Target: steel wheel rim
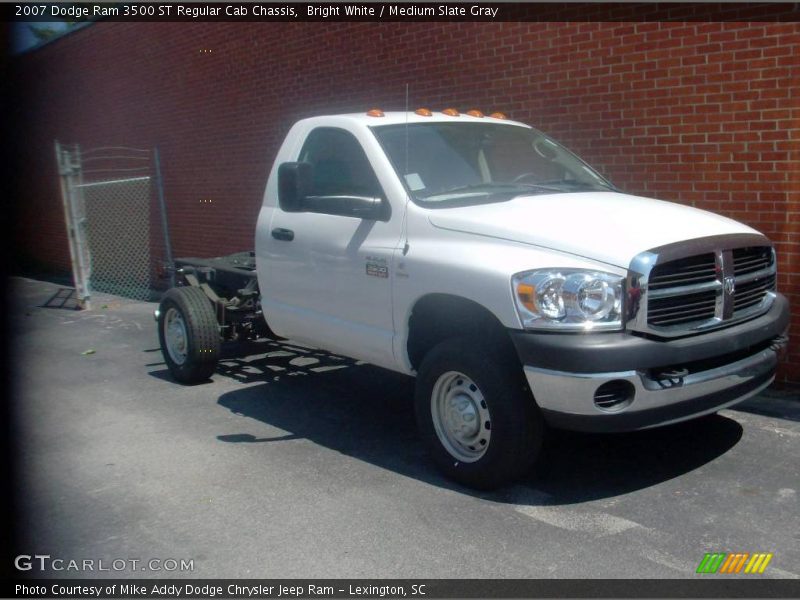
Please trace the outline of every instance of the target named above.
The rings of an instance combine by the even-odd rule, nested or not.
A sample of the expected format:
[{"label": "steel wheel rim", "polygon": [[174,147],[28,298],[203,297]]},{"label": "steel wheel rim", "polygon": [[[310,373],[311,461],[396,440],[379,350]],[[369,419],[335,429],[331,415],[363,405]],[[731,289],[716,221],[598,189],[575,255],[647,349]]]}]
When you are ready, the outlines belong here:
[{"label": "steel wheel rim", "polygon": [[186,361],[188,341],[185,322],[181,312],[174,308],[169,308],[164,316],[163,327],[166,348],[170,357],[176,364],[181,365]]},{"label": "steel wheel rim", "polygon": [[470,378],[459,372],[450,371],[441,375],[434,385],[431,396],[431,411],[434,428],[441,443],[450,454],[458,460],[467,463],[475,462],[482,458],[488,449],[491,437],[491,420],[487,404],[483,395],[479,388]]}]

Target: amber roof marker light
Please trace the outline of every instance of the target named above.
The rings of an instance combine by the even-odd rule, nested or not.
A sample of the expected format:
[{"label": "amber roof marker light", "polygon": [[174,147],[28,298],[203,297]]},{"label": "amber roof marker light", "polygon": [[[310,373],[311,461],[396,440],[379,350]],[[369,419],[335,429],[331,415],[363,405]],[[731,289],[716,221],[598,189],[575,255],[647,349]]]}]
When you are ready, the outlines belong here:
[{"label": "amber roof marker light", "polygon": [[454,108],[447,108],[442,111],[442,114],[449,116],[456,117],[460,116],[460,115],[459,111]]},{"label": "amber roof marker light", "polygon": [[383,117],[385,116],[383,111],[382,110],[377,108],[373,108],[373,109],[368,110],[366,114],[371,117]]},{"label": "amber roof marker light", "polygon": [[421,116],[427,117],[431,117],[433,113],[432,112],[432,111],[426,108],[419,108],[415,110],[415,114]]},{"label": "amber roof marker light", "polygon": [[473,117],[478,118],[482,118],[485,116],[484,115],[480,110],[476,109],[472,109],[468,111],[467,110],[466,114]]},{"label": "amber roof marker light", "polygon": [[489,115],[491,119],[492,118],[504,120],[508,118],[504,113],[500,112],[494,112]]}]

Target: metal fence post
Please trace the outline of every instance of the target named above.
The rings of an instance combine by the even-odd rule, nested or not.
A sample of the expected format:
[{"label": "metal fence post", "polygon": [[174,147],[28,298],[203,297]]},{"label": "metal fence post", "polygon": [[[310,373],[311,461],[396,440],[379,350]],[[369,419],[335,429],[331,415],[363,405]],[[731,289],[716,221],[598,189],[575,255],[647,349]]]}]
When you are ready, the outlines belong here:
[{"label": "metal fence post", "polygon": [[168,263],[170,287],[175,287],[175,279],[174,264],[172,255],[171,242],[168,226],[168,221],[160,163],[160,154],[157,145],[154,149],[154,157],[156,181],[161,217],[161,221],[164,239],[166,259]]},{"label": "metal fence post", "polygon": [[[61,146],[59,142],[55,140],[55,149],[60,178],[60,186],[67,230],[72,272],[78,305],[84,309],[90,309],[90,294],[84,254],[87,250],[82,243],[82,236],[79,229],[83,225],[78,222],[75,212],[75,188],[73,180],[76,166],[73,162],[73,158],[70,152]],[[81,168],[78,163],[77,168]]]}]

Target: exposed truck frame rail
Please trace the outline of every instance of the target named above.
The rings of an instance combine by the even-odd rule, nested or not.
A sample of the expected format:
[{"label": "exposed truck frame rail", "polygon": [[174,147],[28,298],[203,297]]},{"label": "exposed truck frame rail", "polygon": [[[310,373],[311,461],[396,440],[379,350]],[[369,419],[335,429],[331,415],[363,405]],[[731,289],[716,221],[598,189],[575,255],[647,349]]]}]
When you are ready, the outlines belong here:
[{"label": "exposed truck frame rail", "polygon": [[228,341],[274,336],[267,326],[260,309],[260,293],[255,268],[254,251],[246,251],[225,256],[204,259],[192,257],[175,259],[176,286],[192,286],[202,290],[214,309],[221,339]]}]

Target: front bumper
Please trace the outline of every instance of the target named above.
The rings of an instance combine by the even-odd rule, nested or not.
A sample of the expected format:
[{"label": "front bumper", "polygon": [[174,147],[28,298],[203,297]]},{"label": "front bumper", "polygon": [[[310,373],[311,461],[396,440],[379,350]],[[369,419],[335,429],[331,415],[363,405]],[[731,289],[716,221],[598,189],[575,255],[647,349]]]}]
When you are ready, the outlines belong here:
[{"label": "front bumper", "polygon": [[[779,294],[770,310],[756,319],[710,333],[669,341],[657,340],[624,333],[568,334],[536,334],[514,330],[512,337],[522,362],[530,388],[548,423],[559,428],[587,431],[626,431],[664,425],[708,414],[737,403],[761,391],[773,381],[779,355],[786,347],[789,318],[788,301]],[[605,407],[595,402],[606,390],[616,390],[621,401]]]}]

